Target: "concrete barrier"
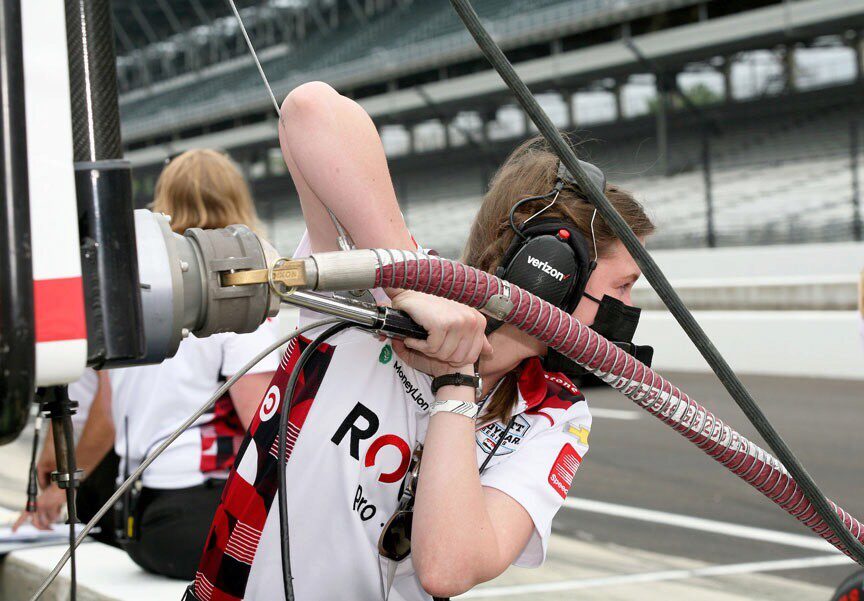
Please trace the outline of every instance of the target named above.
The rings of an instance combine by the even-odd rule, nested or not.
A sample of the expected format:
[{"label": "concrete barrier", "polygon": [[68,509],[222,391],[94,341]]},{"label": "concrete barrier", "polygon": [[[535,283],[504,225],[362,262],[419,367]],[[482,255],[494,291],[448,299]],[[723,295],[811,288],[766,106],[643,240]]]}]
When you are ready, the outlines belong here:
[{"label": "concrete barrier", "polygon": [[[796,376],[864,380],[864,352],[859,332],[859,317],[856,311],[698,311],[693,314],[717,347],[737,373],[788,376]],[[654,365],[660,371],[710,372],[710,368],[672,316],[667,311],[645,311],[635,338],[638,343],[654,345],[655,349]],[[864,384],[862,384],[862,401],[864,401]]]},{"label": "concrete barrier", "polygon": [[[77,559],[78,601],[180,601],[188,583],[149,574],[133,563],[124,551],[96,542],[88,542],[78,548]],[[30,599],[65,550],[62,545],[9,553],[0,564],[0,599],[13,601]],[[70,569],[68,565],[42,597],[43,601],[65,601],[69,600],[70,582],[69,577]]]}]

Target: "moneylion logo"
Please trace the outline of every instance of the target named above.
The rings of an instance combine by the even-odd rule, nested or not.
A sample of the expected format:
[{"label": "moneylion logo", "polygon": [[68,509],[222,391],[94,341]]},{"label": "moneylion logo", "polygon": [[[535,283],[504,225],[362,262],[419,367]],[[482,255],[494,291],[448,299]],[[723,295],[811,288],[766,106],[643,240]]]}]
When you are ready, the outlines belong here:
[{"label": "moneylion logo", "polygon": [[392,347],[388,344],[383,347],[379,355],[379,361],[381,364],[385,364],[389,363],[392,358],[393,354]]},{"label": "moneylion logo", "polygon": [[554,278],[560,282],[567,280],[571,274],[566,275],[550,265],[547,261],[542,261],[529,255],[527,258],[527,262],[534,267],[539,269]]},{"label": "moneylion logo", "polygon": [[429,406],[427,402],[420,391],[418,386],[412,383],[404,372],[403,367],[398,361],[394,361],[394,368],[406,392],[414,401],[421,410],[428,410]]}]

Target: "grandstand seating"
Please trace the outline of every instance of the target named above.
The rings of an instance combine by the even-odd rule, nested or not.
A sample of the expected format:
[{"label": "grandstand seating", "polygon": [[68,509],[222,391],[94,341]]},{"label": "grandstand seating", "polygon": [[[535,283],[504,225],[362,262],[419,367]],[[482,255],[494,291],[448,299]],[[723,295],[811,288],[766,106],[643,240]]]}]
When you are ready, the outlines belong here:
[{"label": "grandstand seating", "polygon": [[[263,67],[278,91],[284,93],[303,81],[318,78],[330,81],[346,74],[371,75],[410,59],[430,60],[456,48],[473,49],[470,37],[447,2],[417,1],[382,14],[363,25],[354,21],[330,33],[310,36],[303,45],[283,55],[263,62]],[[180,126],[187,116],[244,106],[263,96],[259,75],[250,61],[229,72],[196,78],[170,90],[151,95],[137,95],[128,101],[121,97],[121,111],[125,137],[139,132]],[[539,28],[560,26],[561,22],[582,19],[589,15],[612,12],[652,0],[620,0],[611,6],[601,0],[476,0],[473,5],[492,31],[500,35],[530,32]]]},{"label": "grandstand seating", "polygon": [[[790,241],[848,239],[851,234],[853,192],[849,153],[849,123],[860,118],[860,99],[823,101],[819,109],[812,109],[803,102],[788,110],[782,109],[796,94],[750,101],[775,104],[754,113],[744,102],[706,109],[730,118],[722,123],[720,135],[712,135],[711,148],[715,234],[719,244],[760,244]],[[418,0],[379,14],[364,24],[352,19],[333,31],[308,36],[303,45],[265,60],[264,67],[279,94],[308,78],[332,79],[350,75],[358,81],[373,81],[376,73],[427,58],[433,60],[475,47],[446,1]],[[701,168],[700,128],[682,112],[670,113],[669,147],[665,173],[660,173],[654,142],[654,116],[645,115],[618,124],[619,130],[634,130],[608,142],[593,140],[580,147],[584,156],[602,166],[610,180],[630,190],[647,206],[660,228],[649,244],[655,247],[704,245],[706,240],[704,175]],[[425,164],[415,172],[402,170],[396,157],[393,175],[407,220],[418,240],[451,256],[458,254],[486,183],[500,157],[483,166],[474,161]],[[248,62],[151,95],[135,94],[122,104],[124,133],[179,128],[190,114],[212,111],[213,120],[239,112],[232,106],[245,106],[265,98],[256,69]],[[494,34],[504,41],[552,28],[565,21],[606,14],[653,0],[473,0],[473,4]],[[271,202],[275,196],[255,192],[271,210],[261,212],[267,219],[270,236],[280,249],[290,249],[303,228],[295,203]],[[514,145],[519,139],[495,140],[498,149]]]},{"label": "grandstand seating", "polygon": [[[758,169],[725,170],[726,182],[718,184],[715,190],[715,225],[718,242],[722,244],[758,244],[848,237],[852,218],[849,163],[844,157],[809,161],[794,161],[778,166],[763,166]],[[648,244],[655,248],[678,246],[699,246],[705,244],[705,212],[701,173],[687,173],[667,178],[653,176],[621,181],[646,207],[659,228]],[[409,202],[403,210],[412,233],[423,244],[436,249],[446,256],[457,257],[468,234],[468,228],[479,206],[481,194],[468,196],[440,196]],[[290,240],[297,232],[280,230],[279,239]],[[292,226],[302,232],[302,224]],[[859,162],[859,169],[864,169],[864,162]]]},{"label": "grandstand seating", "polygon": [[[715,229],[718,244],[738,245],[821,240],[850,239],[852,218],[852,177],[849,153],[849,124],[860,112],[858,105],[843,105],[830,110],[810,111],[807,115],[773,119],[759,118],[726,124],[723,136],[713,138],[713,194]],[[692,158],[699,156],[699,132],[673,128],[671,158],[674,174],[667,176],[652,171],[653,145],[640,138],[613,143],[593,142],[584,152],[607,172],[609,180],[629,190],[644,204],[658,225],[658,233],[648,242],[652,247],[697,246],[706,244],[704,174],[692,165]],[[417,240],[448,256],[457,256],[468,233],[468,226],[478,208],[484,185],[495,165],[481,165],[478,161],[454,163],[450,161],[437,165],[430,162],[411,172],[394,163],[393,172],[405,217]],[[271,234],[288,248],[303,230],[299,213],[290,213],[276,219]],[[640,154],[649,156],[642,162],[632,159]],[[859,156],[858,169],[864,171],[864,163]],[[293,204],[280,202],[279,207]]]}]

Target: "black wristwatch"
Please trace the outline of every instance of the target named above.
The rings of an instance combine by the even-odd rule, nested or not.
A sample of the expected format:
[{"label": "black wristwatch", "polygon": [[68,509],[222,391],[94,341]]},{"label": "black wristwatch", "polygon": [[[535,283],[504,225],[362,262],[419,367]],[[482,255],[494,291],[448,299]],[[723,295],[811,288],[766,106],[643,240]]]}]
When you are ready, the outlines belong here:
[{"label": "black wristwatch", "polygon": [[482,393],[482,380],[478,373],[472,376],[461,373],[452,373],[435,377],[432,381],[431,386],[432,393],[436,394],[439,389],[444,386],[470,386],[475,388],[475,396],[479,398]]}]

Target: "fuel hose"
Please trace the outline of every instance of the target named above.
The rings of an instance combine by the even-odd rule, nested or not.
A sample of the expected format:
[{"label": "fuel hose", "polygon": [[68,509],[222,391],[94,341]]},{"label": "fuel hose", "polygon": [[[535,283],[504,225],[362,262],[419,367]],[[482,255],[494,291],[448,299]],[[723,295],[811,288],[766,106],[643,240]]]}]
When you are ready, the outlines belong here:
[{"label": "fuel hose", "polygon": [[443,297],[471,306],[513,326],[563,354],[620,392],[679,433],[853,560],[858,561],[842,535],[857,542],[864,538],[861,523],[832,501],[825,500],[842,528],[835,527],[818,512],[798,480],[785,464],[736,431],[665,378],[569,314],[526,291],[492,275],[452,260],[411,251],[374,249],[315,254],[298,262],[309,278],[306,286],[319,290],[384,287],[408,289]]}]

